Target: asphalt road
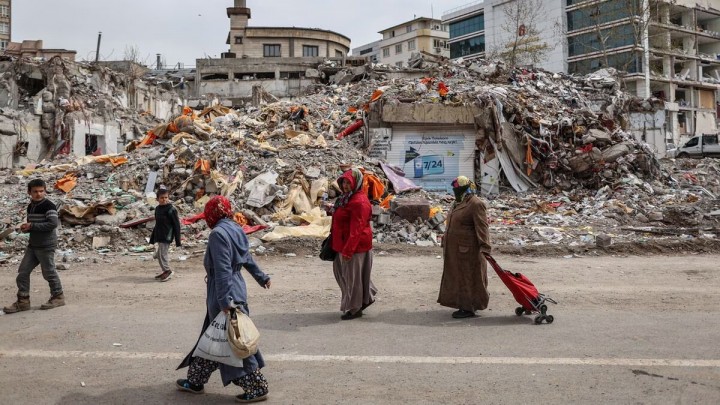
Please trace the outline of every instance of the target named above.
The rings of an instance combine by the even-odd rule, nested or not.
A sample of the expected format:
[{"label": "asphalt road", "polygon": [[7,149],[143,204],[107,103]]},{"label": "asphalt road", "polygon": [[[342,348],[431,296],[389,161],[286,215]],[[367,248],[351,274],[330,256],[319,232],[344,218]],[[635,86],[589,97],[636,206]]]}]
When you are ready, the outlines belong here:
[{"label": "asphalt road", "polygon": [[[251,313],[262,334],[261,348],[269,363],[263,372],[270,382],[270,404],[372,403],[473,404],[720,404],[720,351],[717,312],[720,302],[720,256],[689,255],[676,257],[525,258],[505,256],[496,258],[505,268],[526,273],[542,291],[560,302],[548,311],[556,317],[553,324],[534,325],[531,317],[515,317],[515,302],[497,277],[492,273],[490,308],[474,319],[455,320],[450,317],[451,310],[435,304],[443,262],[435,257],[376,256],[373,279],[380,290],[378,300],[360,320],[339,321],[339,292],[329,264],[307,257],[259,258],[260,265],[274,278],[271,291],[261,290],[248,275]],[[223,386],[215,375],[201,397],[176,391],[173,382],[185,374],[174,369],[198,337],[204,312],[204,271],[198,258],[174,263],[178,276],[166,284],[152,280],[157,265],[145,258],[125,256],[76,264],[61,273],[69,305],[49,311],[36,310],[47,297],[47,285],[39,273],[33,274],[33,311],[0,316],[0,404],[230,404],[240,388]],[[4,305],[12,302],[15,293],[13,265],[0,268],[0,296]]]}]

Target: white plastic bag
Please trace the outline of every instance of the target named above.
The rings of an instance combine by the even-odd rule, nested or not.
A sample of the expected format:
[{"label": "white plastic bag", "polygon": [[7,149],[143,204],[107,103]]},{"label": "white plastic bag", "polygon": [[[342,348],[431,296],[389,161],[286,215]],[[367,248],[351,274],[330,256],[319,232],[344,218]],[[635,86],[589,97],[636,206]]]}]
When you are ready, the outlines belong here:
[{"label": "white plastic bag", "polygon": [[193,354],[194,357],[198,357],[235,367],[243,368],[243,360],[236,356],[233,351],[228,340],[227,325],[227,316],[224,312],[220,312],[214,320],[210,324],[201,337]]}]

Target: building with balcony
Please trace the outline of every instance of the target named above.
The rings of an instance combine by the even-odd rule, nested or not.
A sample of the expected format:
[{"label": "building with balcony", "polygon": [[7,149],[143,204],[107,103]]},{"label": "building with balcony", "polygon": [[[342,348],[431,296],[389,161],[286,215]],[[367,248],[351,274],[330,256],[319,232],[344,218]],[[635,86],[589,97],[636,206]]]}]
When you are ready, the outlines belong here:
[{"label": "building with balcony", "polygon": [[[543,21],[538,22],[538,30],[543,41],[556,44],[546,57],[545,61],[536,65],[547,70],[575,74],[588,74],[607,67],[614,68],[621,72],[625,89],[641,98],[656,97],[665,101],[665,110],[649,118],[634,121],[635,130],[662,155],[665,143],[679,144],[695,134],[717,132],[720,105],[720,1],[713,0],[543,0],[545,11]],[[507,19],[503,10],[520,0],[485,0],[472,3],[445,12],[441,21],[449,26],[451,58],[485,58],[493,48],[508,41],[507,34],[502,28]]]},{"label": "building with balcony", "polygon": [[[641,98],[656,97],[665,101],[665,114],[647,125],[648,129],[662,132],[665,142],[679,144],[696,134],[717,132],[718,96],[720,89],[720,3],[714,0],[607,0],[603,1],[579,0],[566,0],[568,55],[568,73],[587,74],[608,66],[624,72],[623,80],[627,90]],[[656,149],[662,148],[657,141]]]},{"label": "building with balcony", "polygon": [[4,52],[8,46],[11,41],[11,32],[12,26],[11,22],[12,18],[12,0],[0,0],[0,52]]},{"label": "building with balcony", "polygon": [[447,42],[449,38],[447,26],[437,19],[419,17],[407,22],[385,29],[379,32],[382,36],[382,40],[380,40],[378,62],[399,67],[406,67],[413,54],[426,53],[449,58],[450,54]]}]

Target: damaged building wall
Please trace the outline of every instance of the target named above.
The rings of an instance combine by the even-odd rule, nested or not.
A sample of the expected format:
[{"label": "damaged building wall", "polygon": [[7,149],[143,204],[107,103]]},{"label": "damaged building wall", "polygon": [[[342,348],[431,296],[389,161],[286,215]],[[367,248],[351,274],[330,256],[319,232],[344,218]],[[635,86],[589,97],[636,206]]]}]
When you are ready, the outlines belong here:
[{"label": "damaged building wall", "polygon": [[104,154],[115,154],[119,152],[118,147],[118,140],[122,138],[122,128],[116,123],[101,122],[92,120],[79,119],[75,121],[74,119],[80,117],[69,117],[74,122],[71,128],[72,144],[72,154],[76,156],[83,156],[93,154],[101,155]]},{"label": "damaged building wall", "polygon": [[450,192],[451,188],[450,184],[454,178],[463,175],[473,178],[475,171],[475,156],[477,132],[474,125],[476,116],[482,112],[478,106],[448,106],[440,104],[385,104],[382,110],[382,121],[391,128],[376,131],[376,151],[381,150],[384,143],[388,150],[380,152],[386,156],[387,162],[401,169],[407,177],[428,191]]},{"label": "damaged building wall", "polygon": [[0,69],[5,69],[0,81],[0,134],[5,135],[1,141],[4,155],[0,160],[0,167],[22,166],[49,158],[56,154],[71,154],[79,156],[94,153],[116,153],[122,149],[125,142],[135,139],[157,124],[159,118],[168,120],[183,102],[169,85],[165,87],[151,83],[136,75],[128,75],[97,64],[71,62],[58,57],[46,62],[31,60],[15,60],[0,62]]},{"label": "damaged building wall", "polygon": [[391,147],[387,154],[387,162],[398,167],[404,172],[405,176],[428,191],[451,192],[451,181],[461,175],[473,178],[475,171],[475,137],[476,133],[473,126],[434,126],[428,125],[418,126],[397,124],[392,127],[391,138]]},{"label": "damaged building wall", "polygon": [[[317,68],[326,63],[326,58],[275,58],[271,61],[263,58],[250,58],[246,59],[198,59],[195,82],[197,91],[194,97],[206,97],[212,95],[228,98],[235,101],[251,99],[253,86],[260,85],[270,94],[276,97],[287,97],[298,96],[307,86],[318,83],[323,76]],[[342,63],[340,59],[332,63]]]},{"label": "damaged building wall", "polygon": [[630,129],[637,141],[647,143],[657,157],[661,158],[666,156],[666,114],[665,110],[659,110],[655,112],[638,112],[630,114]]}]

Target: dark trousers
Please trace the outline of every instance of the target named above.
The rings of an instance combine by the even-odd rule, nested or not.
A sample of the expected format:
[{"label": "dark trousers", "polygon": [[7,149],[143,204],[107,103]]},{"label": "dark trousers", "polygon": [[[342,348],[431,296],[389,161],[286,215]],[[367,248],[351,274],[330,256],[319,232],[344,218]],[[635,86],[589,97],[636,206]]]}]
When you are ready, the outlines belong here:
[{"label": "dark trousers", "polygon": [[63,290],[60,279],[55,267],[54,254],[55,256],[55,248],[37,248],[27,247],[23,258],[18,269],[17,283],[19,296],[29,296],[30,290],[30,276],[33,270],[40,264],[43,277],[49,284],[51,296],[55,296],[64,292]]}]

